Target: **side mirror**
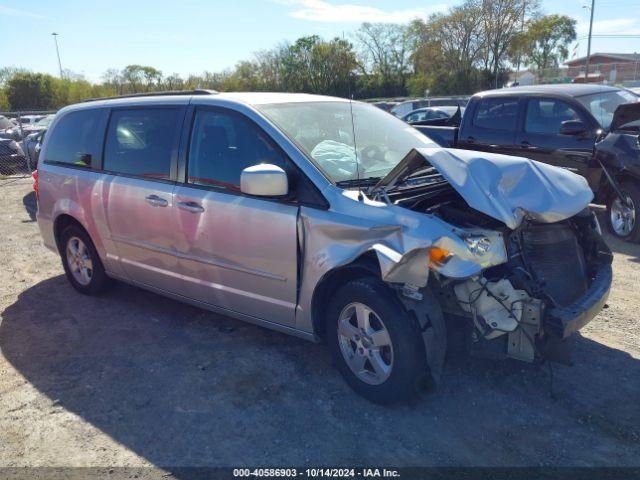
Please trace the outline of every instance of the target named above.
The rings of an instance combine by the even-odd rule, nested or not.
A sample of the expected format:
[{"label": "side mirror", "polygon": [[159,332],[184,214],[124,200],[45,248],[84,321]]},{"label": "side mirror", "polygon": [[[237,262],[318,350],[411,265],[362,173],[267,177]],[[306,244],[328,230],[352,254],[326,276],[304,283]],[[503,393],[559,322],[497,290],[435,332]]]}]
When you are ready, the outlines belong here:
[{"label": "side mirror", "polygon": [[286,172],[281,168],[275,165],[269,164],[262,164],[248,167],[242,170],[241,174],[240,183],[241,192],[250,195],[272,197],[288,195],[288,180]]},{"label": "side mirror", "polygon": [[564,135],[569,135],[574,136],[581,135],[587,132],[587,128],[583,122],[578,120],[568,120],[561,123],[559,134]]}]

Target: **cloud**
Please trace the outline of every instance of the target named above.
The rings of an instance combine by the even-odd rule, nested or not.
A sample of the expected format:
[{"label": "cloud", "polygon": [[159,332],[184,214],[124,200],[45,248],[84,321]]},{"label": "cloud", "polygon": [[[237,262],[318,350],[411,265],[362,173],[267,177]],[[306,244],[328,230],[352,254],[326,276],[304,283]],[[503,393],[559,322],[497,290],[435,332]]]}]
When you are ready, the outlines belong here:
[{"label": "cloud", "polygon": [[386,11],[378,8],[363,5],[345,4],[332,4],[323,0],[286,0],[279,2],[298,8],[288,13],[292,17],[308,21],[342,23],[360,23],[364,22],[379,23],[405,23],[417,18],[425,18],[431,13],[446,10],[447,4],[438,4],[425,8],[397,10]]},{"label": "cloud", "polygon": [[[594,21],[593,26],[593,35],[600,35],[613,34],[616,35],[635,35],[640,34],[640,21],[636,18],[617,18],[613,19]],[[589,26],[588,20],[581,20],[576,27],[579,34],[588,34]]]},{"label": "cloud", "polygon": [[3,6],[0,6],[0,16],[26,17],[35,18],[43,18],[42,16],[28,11],[11,8]]}]

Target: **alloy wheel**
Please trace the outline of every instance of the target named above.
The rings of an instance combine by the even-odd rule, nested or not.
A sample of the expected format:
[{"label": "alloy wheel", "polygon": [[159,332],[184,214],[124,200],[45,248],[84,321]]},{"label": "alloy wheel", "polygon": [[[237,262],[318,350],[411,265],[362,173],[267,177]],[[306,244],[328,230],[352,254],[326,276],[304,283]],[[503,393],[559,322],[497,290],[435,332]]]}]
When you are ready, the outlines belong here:
[{"label": "alloy wheel", "polygon": [[381,319],[371,308],[362,303],[355,302],[344,307],[338,319],[338,339],[343,357],[354,374],[361,380],[372,385],[382,384],[392,373],[394,359],[392,342],[388,331]]},{"label": "alloy wheel", "polygon": [[91,282],[93,274],[93,265],[88,248],[80,238],[73,236],[67,241],[66,252],[66,256],[67,264],[75,280],[81,285],[86,286]]},{"label": "alloy wheel", "polygon": [[612,202],[610,213],[610,219],[613,230],[618,236],[625,237],[629,235],[633,230],[635,226],[635,206],[631,198],[627,196],[625,201],[618,197]]}]

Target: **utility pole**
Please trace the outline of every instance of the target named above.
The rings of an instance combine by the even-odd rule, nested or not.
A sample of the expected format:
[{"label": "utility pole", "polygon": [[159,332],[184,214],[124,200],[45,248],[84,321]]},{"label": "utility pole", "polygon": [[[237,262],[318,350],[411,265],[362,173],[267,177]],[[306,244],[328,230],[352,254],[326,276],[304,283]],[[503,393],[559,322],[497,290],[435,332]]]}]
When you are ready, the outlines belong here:
[{"label": "utility pole", "polygon": [[591,0],[590,16],[590,20],[588,40],[588,44],[586,61],[585,78],[585,83],[588,83],[588,79],[590,59],[591,46],[592,32],[594,12],[595,0]]},{"label": "utility pole", "polygon": [[61,80],[63,77],[63,72],[61,64],[59,49],[57,39],[58,33],[54,32],[51,34],[54,38],[54,41],[56,49],[58,63],[59,67],[59,72]]}]

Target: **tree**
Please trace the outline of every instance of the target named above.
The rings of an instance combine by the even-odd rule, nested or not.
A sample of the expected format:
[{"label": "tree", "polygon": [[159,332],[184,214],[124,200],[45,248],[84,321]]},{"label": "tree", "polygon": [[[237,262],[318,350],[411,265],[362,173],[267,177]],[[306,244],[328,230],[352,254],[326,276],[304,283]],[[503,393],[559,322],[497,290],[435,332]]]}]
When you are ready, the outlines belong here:
[{"label": "tree", "polygon": [[560,63],[567,59],[569,52],[568,45],[576,39],[576,20],[566,16],[553,14],[540,17],[529,21],[526,30],[515,37],[510,53],[512,58],[516,58],[520,55],[524,64],[533,67],[539,71],[550,68],[558,67]]},{"label": "tree", "polygon": [[145,85],[146,91],[151,91],[156,87],[160,86],[162,78],[162,73],[161,71],[149,66],[141,66],[141,75],[144,81]]},{"label": "tree", "polygon": [[0,89],[0,111],[6,111],[10,110],[10,105],[6,93],[4,89]]},{"label": "tree", "polygon": [[407,79],[411,71],[411,53],[412,38],[410,28],[404,25],[375,23],[363,23],[355,35],[359,46],[361,58],[361,67],[364,74],[376,76],[381,89],[381,93],[385,95],[404,94]]},{"label": "tree", "polygon": [[537,0],[482,0],[481,6],[482,30],[484,45],[483,63],[484,69],[490,71],[495,81],[495,86],[497,88],[501,69],[509,58],[508,50],[513,40],[522,31],[522,25],[526,18],[534,15],[539,8]]},{"label": "tree", "polygon": [[134,64],[132,65],[128,65],[122,70],[121,75],[123,82],[125,90],[129,93],[133,93],[142,92],[145,81],[144,67],[141,65]]},{"label": "tree", "polygon": [[163,88],[169,91],[174,90],[180,90],[184,89],[184,80],[177,73],[173,73],[164,79],[164,84]]},{"label": "tree", "polygon": [[300,37],[294,44],[288,46],[280,53],[282,86],[286,90],[291,91],[340,95],[347,96],[351,74],[356,67],[356,58],[352,46],[348,41],[337,38],[327,42],[316,36]]},{"label": "tree", "polygon": [[56,99],[56,79],[50,75],[39,73],[18,73],[13,75],[6,85],[6,95],[9,103],[12,110],[35,110],[42,109],[47,110],[55,107]]},{"label": "tree", "polygon": [[0,70],[0,88],[4,87],[9,80],[15,75],[19,73],[28,73],[28,70],[18,67],[2,67]]},{"label": "tree", "polygon": [[120,96],[123,92],[123,86],[124,80],[120,71],[116,69],[108,69],[102,76],[103,85],[104,85],[114,90]]},{"label": "tree", "polygon": [[414,94],[423,94],[426,89],[435,94],[452,93],[468,93],[476,89],[479,76],[477,65],[482,56],[484,45],[482,30],[482,8],[475,0],[469,0],[460,6],[452,8],[446,13],[432,15],[427,22],[418,19],[412,23],[411,28],[414,43],[412,59],[416,74],[410,81],[410,91]]},{"label": "tree", "polygon": [[264,90],[277,91],[282,91],[286,89],[284,81],[283,61],[288,52],[289,44],[283,44],[273,49],[261,51],[255,54],[255,63],[261,75]]}]

